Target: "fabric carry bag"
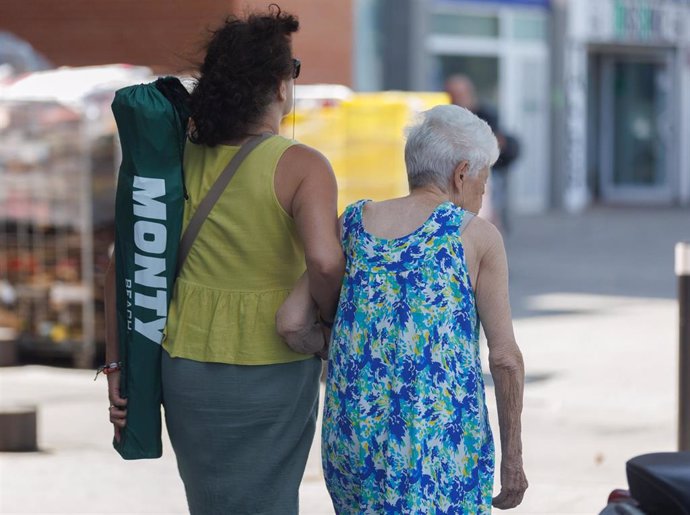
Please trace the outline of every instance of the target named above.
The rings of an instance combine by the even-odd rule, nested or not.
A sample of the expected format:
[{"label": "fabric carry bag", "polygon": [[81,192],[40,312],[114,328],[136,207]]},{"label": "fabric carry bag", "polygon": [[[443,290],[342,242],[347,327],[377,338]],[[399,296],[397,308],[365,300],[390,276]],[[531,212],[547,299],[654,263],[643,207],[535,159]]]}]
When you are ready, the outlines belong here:
[{"label": "fabric carry bag", "polygon": [[124,459],[159,458],[162,454],[161,431],[161,411],[160,346],[174,284],[178,248],[182,226],[185,193],[182,164],[188,117],[187,99],[189,95],[177,78],[167,77],[152,83],[132,86],[117,91],[112,107],[117,125],[122,151],[122,161],[119,172],[116,199],[115,245],[117,322],[121,367],[120,394],[128,399],[126,427],[122,430],[119,442],[113,440],[114,447]]},{"label": "fabric carry bag", "polygon": [[185,193],[182,165],[188,118],[188,94],[177,78],[164,78],[153,83],[134,86],[118,91],[112,106],[120,136],[123,158],[118,179],[116,203],[116,254],[117,310],[121,371],[120,394],[127,399],[127,425],[121,433],[120,442],[113,440],[113,445],[124,459],[158,458],[162,455],[161,432],[161,397],[160,347],[175,280],[204,221],[247,155],[272,134],[257,135],[245,143],[223,171],[199,205],[180,240],[183,221]]}]

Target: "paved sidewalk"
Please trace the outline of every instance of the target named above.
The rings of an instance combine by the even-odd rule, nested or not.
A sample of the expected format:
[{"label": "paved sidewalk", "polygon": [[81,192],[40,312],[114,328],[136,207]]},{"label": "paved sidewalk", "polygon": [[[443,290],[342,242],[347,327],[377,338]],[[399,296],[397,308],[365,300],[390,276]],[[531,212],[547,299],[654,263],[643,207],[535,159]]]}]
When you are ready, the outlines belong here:
[{"label": "paved sidewalk", "polygon": [[[507,239],[516,331],[527,365],[523,435],[526,469],[531,486],[522,506],[510,513],[523,514],[597,514],[611,489],[625,485],[624,462],[639,453],[673,449],[675,444],[677,321],[673,267],[673,243],[690,237],[690,210],[596,209],[577,217],[558,214],[516,220],[514,233]],[[37,366],[0,368],[0,403],[31,403],[39,407],[39,454],[0,454],[0,514],[163,514],[186,513],[184,496],[169,443],[165,442],[164,458],[156,461],[123,462],[111,448],[104,380],[93,382],[93,372]],[[333,514],[323,483],[319,460],[319,445],[315,441],[301,491],[302,515]],[[491,386],[488,395],[495,436],[499,435]]]}]

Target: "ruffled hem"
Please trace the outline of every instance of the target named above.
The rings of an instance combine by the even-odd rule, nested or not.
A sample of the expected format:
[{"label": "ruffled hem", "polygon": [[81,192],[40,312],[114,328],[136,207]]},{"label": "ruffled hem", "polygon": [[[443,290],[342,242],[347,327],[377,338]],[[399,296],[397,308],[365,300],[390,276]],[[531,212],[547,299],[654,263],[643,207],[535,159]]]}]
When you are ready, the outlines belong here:
[{"label": "ruffled hem", "polygon": [[289,289],[262,291],[232,291],[207,287],[178,278],[176,282],[174,297],[169,310],[163,346],[170,355],[198,361],[245,365],[257,365],[293,362],[313,357],[292,351],[277,334],[275,324],[275,313],[290,293]]}]

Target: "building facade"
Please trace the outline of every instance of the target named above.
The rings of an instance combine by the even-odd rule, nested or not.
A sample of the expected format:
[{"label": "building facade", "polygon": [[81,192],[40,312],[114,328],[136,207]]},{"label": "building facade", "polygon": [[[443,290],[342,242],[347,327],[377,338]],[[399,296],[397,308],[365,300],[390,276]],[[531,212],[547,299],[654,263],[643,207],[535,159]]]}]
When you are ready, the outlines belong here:
[{"label": "building facade", "polygon": [[[542,212],[550,206],[549,141],[550,123],[549,76],[549,17],[548,0],[505,0],[501,1],[461,0],[358,0],[357,34],[359,47],[374,48],[380,58],[372,60],[370,51],[356,51],[355,85],[367,89],[395,89],[425,91],[441,91],[447,76],[460,73],[466,75],[474,82],[481,101],[498,110],[500,129],[517,137],[521,145],[521,155],[509,172],[509,206],[516,212]],[[378,32],[372,29],[378,21]]]},{"label": "building facade", "polygon": [[[244,12],[253,9],[265,10],[270,2],[254,0],[115,0],[104,1],[84,0],[1,0],[0,5],[0,30],[12,33],[26,41],[56,66],[76,66],[124,63],[149,66],[159,73],[185,73],[193,69],[200,58],[209,30],[219,25],[228,14]],[[301,83],[325,82],[352,85],[352,35],[353,17],[351,0],[337,0],[325,11],[320,0],[283,0],[278,2],[283,9],[300,17],[301,29],[294,38],[294,52],[303,62]]]},{"label": "building facade", "polygon": [[468,75],[474,82],[482,100],[498,109],[502,129],[520,138],[523,153],[509,174],[510,206],[517,212],[540,212],[553,207],[576,212],[592,204],[690,205],[690,0],[358,0],[355,85],[364,89],[442,90],[445,77],[457,73]]},{"label": "building facade", "polygon": [[570,211],[579,211],[593,202],[621,204],[690,205],[690,0],[562,0],[553,2],[553,21],[555,28],[553,89],[558,100],[554,106],[553,168],[554,178],[552,191],[554,203]]}]

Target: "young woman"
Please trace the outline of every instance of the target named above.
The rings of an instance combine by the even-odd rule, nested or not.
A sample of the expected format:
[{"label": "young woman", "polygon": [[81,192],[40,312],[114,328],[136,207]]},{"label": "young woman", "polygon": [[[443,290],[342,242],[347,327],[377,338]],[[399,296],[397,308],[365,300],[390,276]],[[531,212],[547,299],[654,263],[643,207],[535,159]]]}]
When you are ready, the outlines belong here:
[{"label": "young woman", "polygon": [[[328,161],[319,152],[278,135],[281,120],[292,109],[293,87],[301,66],[291,53],[291,35],[298,30],[298,20],[274,7],[270,13],[230,18],[212,34],[191,101],[193,130],[185,151],[184,170],[189,199],[185,209],[186,225],[209,189],[243,143],[255,135],[272,133],[247,157],[202,226],[176,282],[163,343],[162,376],[166,422],[192,515],[298,515],[298,492],[315,429],[321,359],[292,351],[277,334],[274,315],[305,270],[309,279],[309,292],[323,317],[333,319],[345,263],[337,234],[337,185]],[[116,432],[126,424],[126,400],[120,397],[118,373],[109,374],[110,414]],[[108,327],[107,362],[118,361],[116,329]],[[113,266],[109,275],[109,298],[114,295]]]}]

